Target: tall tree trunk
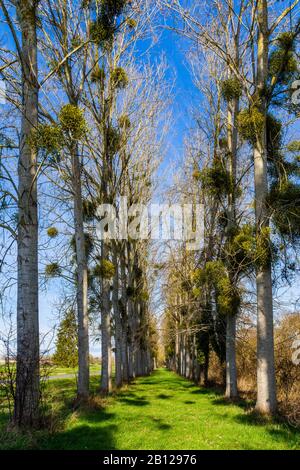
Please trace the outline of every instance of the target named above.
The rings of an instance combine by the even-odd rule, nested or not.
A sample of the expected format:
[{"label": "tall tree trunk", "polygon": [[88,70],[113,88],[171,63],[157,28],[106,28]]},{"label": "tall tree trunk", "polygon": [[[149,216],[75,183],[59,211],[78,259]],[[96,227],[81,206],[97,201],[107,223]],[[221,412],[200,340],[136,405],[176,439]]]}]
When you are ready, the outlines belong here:
[{"label": "tall tree trunk", "polygon": [[14,423],[21,427],[33,426],[37,424],[39,412],[39,329],[38,306],[38,225],[37,202],[37,165],[36,152],[28,143],[28,138],[31,132],[38,125],[38,78],[37,55],[36,18],[36,2],[29,0],[19,0],[16,6],[22,37],[22,114],[19,161],[18,166],[19,190],[18,237],[18,281],[17,304],[17,359],[16,386],[14,416]]},{"label": "tall tree trunk", "polygon": [[[228,148],[230,156],[229,163],[230,168],[229,169],[231,180],[231,190],[228,197],[228,223],[227,232],[228,240],[230,241],[236,222],[236,178],[237,156],[238,141],[237,126],[237,119],[239,108],[239,99],[233,99],[228,104],[228,120],[227,124],[228,130]],[[238,396],[237,379],[236,352],[236,317],[238,312],[230,312],[232,313],[226,317],[226,388],[225,397],[234,399]],[[236,280],[236,273],[232,272],[230,274],[232,287],[235,287]],[[239,64],[238,49],[238,44],[236,44],[236,63]]]},{"label": "tall tree trunk", "polygon": [[[101,393],[106,394],[110,393],[112,388],[111,373],[111,323],[110,312],[111,308],[110,293],[110,280],[103,277],[102,280],[102,288],[101,297],[102,301],[101,316],[101,347],[102,357],[101,380]],[[105,241],[103,241],[102,252],[102,259],[105,260],[108,258],[108,247]]]},{"label": "tall tree trunk", "polygon": [[135,348],[135,336],[134,315],[134,307],[133,302],[131,298],[129,298],[128,301],[128,330],[129,334],[128,353],[128,367],[129,379],[131,379],[135,378],[135,356],[134,352]]},{"label": "tall tree trunk", "polygon": [[[119,301],[119,274],[117,257],[115,252],[114,257],[115,274],[113,284],[113,291],[112,295],[113,307],[115,326],[115,383],[117,388],[121,387],[123,378],[122,369],[122,328],[120,308]],[[114,250],[118,249],[114,245]]]},{"label": "tall tree trunk", "polygon": [[[274,351],[273,313],[272,290],[271,259],[268,262],[257,268],[256,278],[257,290],[257,402],[256,406],[257,410],[263,413],[271,414],[275,412],[277,408]],[[269,47],[268,12],[267,0],[259,0],[257,13],[258,19],[257,75],[257,92],[258,106],[260,111],[265,117],[265,122],[262,133],[257,136],[254,151],[255,189],[256,215],[256,223],[257,237],[266,236],[265,229],[269,228],[269,217],[266,199],[268,192],[266,127],[267,105],[264,91],[266,84],[268,73],[268,51]]]},{"label": "tall tree trunk", "polygon": [[174,371],[178,373],[179,375],[180,367],[180,341],[178,323],[179,323],[177,318],[176,317],[175,324],[175,329],[176,327],[175,334],[175,350]]},{"label": "tall tree trunk", "polygon": [[129,378],[131,379],[135,378],[136,374],[135,354],[136,340],[136,333],[135,302],[133,298],[133,293],[135,292],[136,286],[134,275],[134,258],[132,246],[128,242],[127,246],[128,260],[128,287],[132,290],[131,294],[128,299],[128,327],[129,335],[128,354],[129,374]]},{"label": "tall tree trunk", "polygon": [[76,288],[77,300],[78,330],[78,376],[77,393],[78,399],[86,399],[89,394],[89,330],[88,307],[88,272],[86,252],[83,215],[81,177],[80,162],[78,152],[78,146],[74,145],[72,149],[72,174],[74,197],[74,216],[75,238],[77,269],[77,284]]},{"label": "tall tree trunk", "polygon": [[127,293],[126,270],[126,266],[125,245],[121,249],[120,265],[121,281],[121,296],[122,312],[121,316],[122,326],[122,369],[123,381],[127,382],[129,381],[128,360],[128,326],[127,303]]},{"label": "tall tree trunk", "polygon": [[111,335],[110,312],[110,282],[106,279],[102,279],[102,298],[101,321],[101,345],[102,357],[101,380],[101,392],[104,394],[110,393],[112,388],[111,377]]},{"label": "tall tree trunk", "polygon": [[228,315],[226,319],[226,392],[225,394],[227,398],[235,398],[238,396],[237,383],[236,353],[236,315],[234,314],[232,315]]}]

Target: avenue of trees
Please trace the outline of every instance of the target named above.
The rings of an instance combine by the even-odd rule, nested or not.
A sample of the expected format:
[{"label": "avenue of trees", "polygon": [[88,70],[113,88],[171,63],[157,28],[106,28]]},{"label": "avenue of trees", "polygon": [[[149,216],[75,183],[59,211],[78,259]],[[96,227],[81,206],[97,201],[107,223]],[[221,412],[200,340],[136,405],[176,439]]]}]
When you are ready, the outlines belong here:
[{"label": "avenue of trees", "polygon": [[[0,116],[0,161],[1,295],[3,300],[16,291],[16,306],[9,305],[16,328],[16,374],[12,422],[17,427],[35,427],[39,424],[41,335],[39,324],[39,298],[47,285],[60,292],[63,306],[55,356],[78,368],[77,406],[89,399],[91,342],[95,336],[101,352],[101,375],[98,392],[106,396],[113,390],[112,373],[114,368],[114,384],[117,389],[136,377],[149,374],[155,366],[160,342],[164,344],[166,366],[201,385],[208,385],[210,357],[213,351],[224,368],[225,396],[233,400],[238,397],[237,342],[241,319],[256,318],[257,412],[269,415],[276,414],[278,406],[274,348],[274,292],[279,287],[291,285],[299,275],[300,199],[299,163],[300,143],[296,136],[299,125],[299,72],[300,2],[256,0],[71,0],[0,0],[1,23],[5,30],[5,39],[0,37],[0,77],[6,85],[6,101]],[[151,48],[166,30],[174,42],[180,42],[200,101],[192,112],[195,124],[186,136],[184,154],[175,176],[175,187],[169,190],[170,202],[200,204],[204,209],[204,238],[202,246],[191,252],[183,242],[168,243],[162,256],[151,241],[131,236],[111,236],[114,229],[105,221],[112,203],[121,214],[123,197],[136,209],[128,217],[129,224],[140,211],[139,204],[149,204],[158,193],[161,164],[171,126],[170,107],[173,86],[165,58],[151,58]],[[156,313],[157,296],[163,296],[163,317]]]}]

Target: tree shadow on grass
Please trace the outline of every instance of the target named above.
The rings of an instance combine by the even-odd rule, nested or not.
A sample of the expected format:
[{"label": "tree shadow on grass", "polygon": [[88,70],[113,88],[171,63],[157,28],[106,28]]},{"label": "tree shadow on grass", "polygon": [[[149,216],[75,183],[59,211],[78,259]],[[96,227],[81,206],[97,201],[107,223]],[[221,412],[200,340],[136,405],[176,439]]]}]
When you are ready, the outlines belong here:
[{"label": "tree shadow on grass", "polygon": [[286,425],[286,427],[281,429],[272,429],[268,430],[269,435],[276,440],[281,442],[284,441],[290,445],[292,442],[292,447],[296,448],[300,451],[300,430],[295,429]]},{"label": "tree shadow on grass", "polygon": [[126,405],[133,406],[140,406],[142,407],[148,405],[149,403],[150,402],[143,398],[136,399],[134,398],[127,398],[123,397],[125,398],[120,398],[119,397],[118,402],[125,403]]},{"label": "tree shadow on grass", "polygon": [[212,402],[214,405],[229,406],[236,406],[245,410],[249,409],[253,404],[252,402],[248,402],[242,399],[234,399],[236,400],[229,399],[225,397],[218,397],[220,398],[213,399]]},{"label": "tree shadow on grass", "polygon": [[46,434],[42,435],[37,438],[36,448],[41,449],[74,450],[106,450],[115,449],[115,442],[114,435],[117,430],[117,425],[112,423],[116,415],[100,405],[92,403],[89,403],[74,412],[70,410],[68,415],[65,415],[65,420],[61,429],[56,431],[52,434]]},{"label": "tree shadow on grass", "polygon": [[195,390],[194,390],[190,392],[191,394],[196,395],[209,395],[213,396],[218,395],[222,395],[222,392],[218,390],[214,390],[209,388],[200,388]]},{"label": "tree shadow on grass", "polygon": [[287,444],[287,448],[295,448],[300,449],[300,429],[296,429],[281,421],[280,418],[275,418],[271,419],[260,414],[253,410],[253,411],[236,416],[233,418],[237,423],[245,425],[246,424],[250,426],[263,427],[266,431],[275,441]]},{"label": "tree shadow on grass", "polygon": [[161,393],[162,394],[157,395],[157,398],[160,399],[168,399],[172,398],[172,395],[169,395]]},{"label": "tree shadow on grass", "polygon": [[[69,429],[60,433],[56,433],[53,438],[47,438],[46,442],[41,441],[38,446],[39,449],[72,450],[114,450],[116,449],[115,445],[114,434],[117,429],[117,425],[96,426],[94,427],[89,424],[77,426],[72,429]],[[99,424],[102,423],[100,419]]]},{"label": "tree shadow on grass", "polygon": [[155,425],[156,425],[157,429],[162,430],[168,430],[172,428],[172,426],[166,423],[164,423],[162,419],[158,418],[151,418]]},{"label": "tree shadow on grass", "polygon": [[[138,382],[138,385],[142,384],[145,385],[150,385],[157,384],[157,380],[139,380]],[[135,382],[132,383],[135,385],[137,384],[136,382]]]}]

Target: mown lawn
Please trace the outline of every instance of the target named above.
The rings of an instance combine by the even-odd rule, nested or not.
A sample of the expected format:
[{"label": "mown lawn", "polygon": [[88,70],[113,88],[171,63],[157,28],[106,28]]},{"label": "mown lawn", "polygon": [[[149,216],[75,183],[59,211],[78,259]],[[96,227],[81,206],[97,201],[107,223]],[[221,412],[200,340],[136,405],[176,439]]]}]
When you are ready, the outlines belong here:
[{"label": "mown lawn", "polygon": [[[242,402],[236,405],[229,404],[216,392],[198,387],[170,372],[163,369],[155,372],[149,377],[137,379],[135,383],[105,401],[97,399],[91,403],[87,409],[73,412],[70,405],[74,389],[74,380],[58,380],[49,384],[49,390],[52,394],[58,415],[63,422],[60,432],[56,430],[51,434],[40,431],[32,437],[10,437],[2,432],[0,448],[16,448],[65,449],[95,449],[99,450],[128,449],[164,450],[227,449],[300,449],[300,432],[290,428],[284,424],[264,423],[253,416],[247,408],[247,404]],[[93,378],[93,388],[96,392],[99,379]]]}]

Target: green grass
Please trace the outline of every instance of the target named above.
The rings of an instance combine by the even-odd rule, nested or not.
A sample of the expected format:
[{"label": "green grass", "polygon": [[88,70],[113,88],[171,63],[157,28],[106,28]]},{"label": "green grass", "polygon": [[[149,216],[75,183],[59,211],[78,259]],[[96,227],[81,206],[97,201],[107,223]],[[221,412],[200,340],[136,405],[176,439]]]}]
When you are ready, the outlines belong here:
[{"label": "green grass", "polygon": [[[54,367],[47,367],[45,371],[48,373],[46,374],[52,376],[63,375],[74,375],[77,373],[77,369],[66,367],[52,366]],[[100,373],[101,368],[100,364],[93,364],[91,365],[90,366],[90,373],[93,374]],[[0,373],[5,373],[6,371],[6,366],[2,364],[0,366]],[[12,370],[15,370],[15,365],[11,365]],[[41,372],[43,376],[43,369],[41,369]]]},{"label": "green grass", "polygon": [[[62,367],[54,366],[56,367],[51,367],[48,373],[49,373],[50,376],[65,375],[72,375],[77,373],[77,369],[70,368],[66,367]],[[98,364],[93,364],[91,365],[90,366],[90,373],[93,374],[99,373],[100,376],[100,374],[101,366]]]},{"label": "green grass", "polygon": [[[251,415],[247,409],[247,404],[243,402],[235,405],[229,404],[217,392],[197,387],[165,369],[154,372],[150,377],[136,379],[136,383],[104,401],[100,401],[101,406],[91,406],[85,410],[72,412],[70,405],[74,390],[74,380],[58,380],[49,384],[50,392],[56,396],[57,410],[64,421],[61,430],[50,435],[43,432],[37,433],[31,441],[31,447],[43,449],[94,449],[98,450],[129,449],[164,450],[229,449],[300,449],[300,431],[293,430],[283,424],[264,423]],[[18,437],[18,442],[2,435],[2,448],[27,448],[29,442]],[[92,387],[95,392],[98,385],[98,379],[94,377],[92,381]]]}]

